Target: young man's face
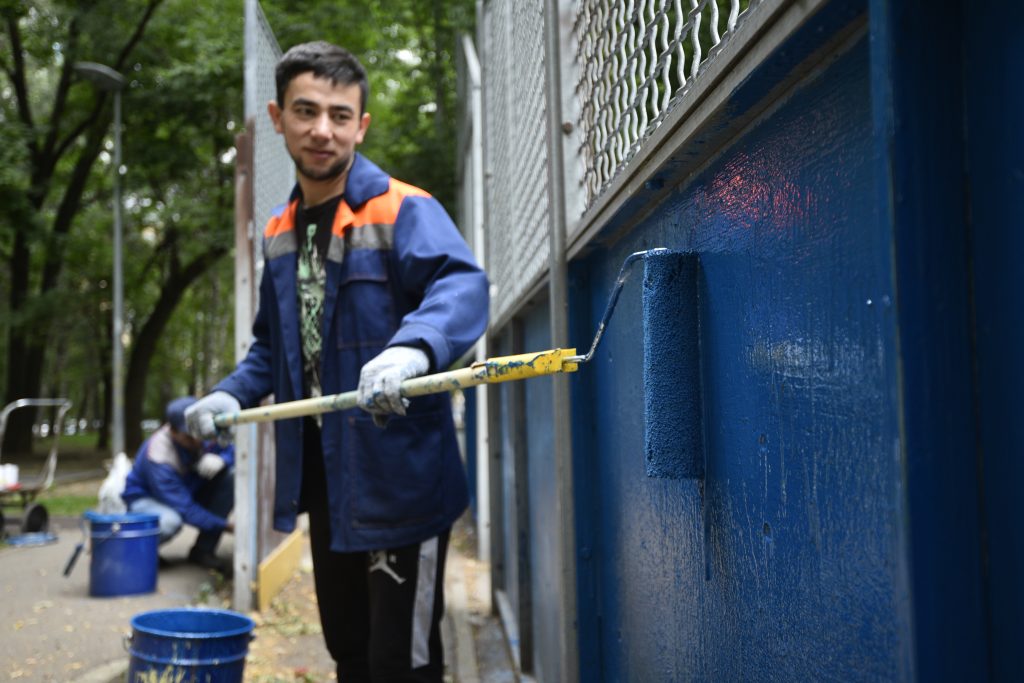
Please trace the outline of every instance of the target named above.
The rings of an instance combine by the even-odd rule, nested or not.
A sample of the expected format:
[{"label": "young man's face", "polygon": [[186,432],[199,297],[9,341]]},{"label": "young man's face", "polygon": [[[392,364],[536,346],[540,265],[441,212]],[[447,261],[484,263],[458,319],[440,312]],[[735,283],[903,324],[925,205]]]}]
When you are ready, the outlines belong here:
[{"label": "young man's face", "polygon": [[358,84],[333,84],[329,79],[316,77],[311,71],[299,75],[290,82],[285,92],[283,110],[273,101],[267,106],[276,130],[284,136],[287,149],[294,161],[299,174],[307,180],[317,182],[329,182],[337,179],[350,168],[356,146],[362,142],[370,121],[369,113],[361,113],[361,91]]}]

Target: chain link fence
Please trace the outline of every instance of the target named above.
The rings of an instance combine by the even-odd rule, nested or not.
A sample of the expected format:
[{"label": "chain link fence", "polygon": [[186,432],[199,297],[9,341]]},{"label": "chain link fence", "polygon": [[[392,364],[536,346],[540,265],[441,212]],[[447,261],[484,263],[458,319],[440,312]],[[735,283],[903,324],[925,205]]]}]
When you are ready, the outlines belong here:
[{"label": "chain link fence", "polygon": [[543,3],[534,1],[498,0],[490,3],[483,19],[488,42],[484,66],[484,104],[486,147],[487,259],[490,280],[495,286],[492,299],[492,315],[498,315],[510,309],[546,266],[548,257],[548,160],[546,134]]},{"label": "chain link fence", "polygon": [[247,25],[246,59],[245,112],[247,125],[254,128],[253,181],[253,227],[254,263],[257,279],[262,271],[262,243],[259,237],[274,208],[285,201],[295,181],[294,166],[266,111],[267,102],[276,99],[274,69],[282,51],[259,4],[255,3],[254,21]]},{"label": "chain link fence", "polygon": [[[245,107],[246,131],[238,136],[238,154],[236,166],[236,252],[235,257],[236,353],[242,358],[250,347],[252,321],[259,304],[258,287],[263,270],[262,230],[275,206],[285,201],[294,182],[294,166],[279,135],[274,130],[266,110],[266,103],[275,98],[274,69],[281,50],[257,0],[245,0]],[[235,573],[233,607],[243,611],[266,606],[256,604],[258,595],[265,595],[269,586],[260,583],[259,564],[282,542],[283,536],[273,530],[272,509],[260,502],[273,497],[275,466],[272,427],[268,424],[242,426],[236,432],[236,490],[235,521],[239,532],[235,536]]]},{"label": "chain link fence", "polygon": [[[570,236],[578,234],[582,216],[644,147],[651,136],[697,84],[705,68],[742,25],[749,9],[763,0],[584,0],[562,4],[560,34],[562,49],[561,78],[566,115],[572,117],[562,125],[576,145],[567,151],[565,186],[571,215],[566,216]],[[494,287],[491,319],[501,325],[543,277],[548,269],[550,217],[548,201],[549,166],[546,93],[544,0],[489,0],[482,5],[478,35],[483,74],[484,138],[487,268]]]},{"label": "chain link fence", "polygon": [[741,14],[750,3],[745,0],[637,0],[611,3],[607,0],[587,0],[579,3],[573,32],[576,39],[576,95],[581,105],[581,114],[577,122],[582,141],[578,151],[583,158],[585,171],[581,181],[587,206],[628,162],[700,74],[702,65],[711,59],[735,30]]}]

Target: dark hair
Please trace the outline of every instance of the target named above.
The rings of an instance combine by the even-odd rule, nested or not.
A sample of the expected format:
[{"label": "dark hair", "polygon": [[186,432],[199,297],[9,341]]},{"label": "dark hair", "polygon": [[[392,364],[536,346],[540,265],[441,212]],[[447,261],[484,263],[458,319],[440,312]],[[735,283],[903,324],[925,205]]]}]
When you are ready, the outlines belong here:
[{"label": "dark hair", "polygon": [[275,71],[277,101],[279,106],[283,108],[285,91],[292,80],[302,73],[311,72],[317,77],[328,78],[334,84],[358,84],[361,91],[361,114],[365,111],[369,93],[369,87],[365,69],[356,57],[343,48],[323,41],[314,41],[293,46],[278,60]]}]

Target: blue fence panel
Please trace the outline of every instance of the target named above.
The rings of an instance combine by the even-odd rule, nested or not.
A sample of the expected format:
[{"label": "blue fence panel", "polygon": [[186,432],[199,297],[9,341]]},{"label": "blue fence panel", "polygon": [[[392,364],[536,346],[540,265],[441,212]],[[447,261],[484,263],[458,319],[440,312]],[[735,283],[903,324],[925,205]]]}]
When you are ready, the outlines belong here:
[{"label": "blue fence panel", "polygon": [[[552,380],[543,376],[523,383],[525,410],[528,479],[529,483],[529,532],[531,540],[531,550],[533,666],[538,680],[557,680],[560,665],[559,650],[560,643],[558,614],[561,606],[559,595],[561,588],[560,553],[558,529],[557,480],[553,447],[552,400]],[[550,348],[549,306],[543,305],[531,310],[524,320],[524,352]]]},{"label": "blue fence panel", "polygon": [[965,96],[968,139],[968,175],[971,180],[971,244],[974,284],[981,453],[987,529],[988,607],[990,611],[994,680],[1007,681],[1024,680],[1024,648],[1020,647],[1024,624],[1024,590],[1020,584],[1024,571],[1024,505],[1019,494],[1024,480],[1024,418],[1020,393],[1024,380],[1024,291],[1021,281],[1021,264],[1024,260],[1024,128],[1024,88],[1020,87],[1024,64],[1024,3],[1016,2],[974,3],[964,19],[967,44],[964,73],[968,75]]},{"label": "blue fence panel", "polygon": [[578,504],[591,514],[592,536],[580,538],[594,558],[581,564],[581,590],[595,590],[596,603],[580,599],[582,629],[596,632],[598,646],[582,646],[582,656],[597,656],[602,680],[892,680],[907,676],[911,650],[904,548],[895,360],[896,322],[892,304],[891,234],[879,228],[874,188],[868,45],[864,38],[799,87],[722,152],[703,172],[671,194],[649,219],[613,247],[589,258],[591,319],[598,319],[619,264],[630,252],[659,245],[700,254],[701,334],[708,471],[705,482],[646,478],[644,471],[641,296],[638,286],[624,293],[603,346],[589,369],[594,437],[578,436],[591,452],[575,455],[581,481],[589,483]]}]

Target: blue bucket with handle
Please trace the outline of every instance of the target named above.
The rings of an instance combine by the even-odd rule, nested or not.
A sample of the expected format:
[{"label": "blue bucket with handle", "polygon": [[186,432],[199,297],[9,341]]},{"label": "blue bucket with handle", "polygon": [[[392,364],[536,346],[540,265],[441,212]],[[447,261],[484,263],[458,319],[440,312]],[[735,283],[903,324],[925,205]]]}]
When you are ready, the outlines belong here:
[{"label": "blue bucket with handle", "polygon": [[127,681],[148,680],[214,683],[242,683],[245,660],[255,624],[251,618],[233,611],[197,608],[178,608],[150,611],[137,614],[131,620],[132,633],[127,637],[126,648],[131,656]]},{"label": "blue bucket with handle", "polygon": [[156,590],[158,563],[159,529],[159,517],[154,514],[101,514],[91,510],[84,513],[84,519],[89,523],[91,552],[89,594],[95,597],[107,597],[151,593]]}]

